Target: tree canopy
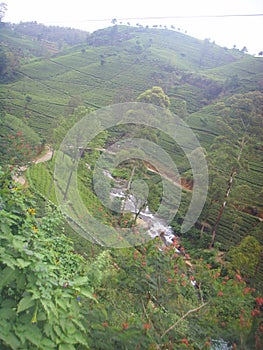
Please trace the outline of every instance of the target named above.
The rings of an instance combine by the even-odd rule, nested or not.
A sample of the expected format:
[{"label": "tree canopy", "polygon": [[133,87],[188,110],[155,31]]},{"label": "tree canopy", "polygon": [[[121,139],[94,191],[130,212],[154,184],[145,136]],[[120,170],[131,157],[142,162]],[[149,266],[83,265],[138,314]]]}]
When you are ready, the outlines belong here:
[{"label": "tree canopy", "polygon": [[141,102],[150,103],[155,104],[153,105],[159,106],[164,108],[168,108],[170,105],[170,101],[169,97],[165,94],[162,88],[158,86],[155,86],[150,89],[147,90],[138,96],[137,101]]},{"label": "tree canopy", "polygon": [[5,15],[6,9],[7,11],[7,7],[6,3],[2,2],[1,4],[0,2],[0,21],[1,23]]}]

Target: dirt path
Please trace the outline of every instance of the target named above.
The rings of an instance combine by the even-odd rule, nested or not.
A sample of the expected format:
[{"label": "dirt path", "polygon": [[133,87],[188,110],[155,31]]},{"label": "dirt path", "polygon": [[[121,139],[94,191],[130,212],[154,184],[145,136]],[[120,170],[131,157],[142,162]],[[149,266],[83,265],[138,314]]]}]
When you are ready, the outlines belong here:
[{"label": "dirt path", "polygon": [[161,174],[161,176],[160,173],[148,164],[146,164],[147,171],[148,170],[152,172],[160,175],[160,176],[173,183],[173,185],[176,185],[174,186],[181,188],[179,189],[184,189],[185,191],[192,192],[192,190],[191,190],[182,184],[182,183],[172,180],[170,176],[169,178],[169,175],[165,174]]},{"label": "dirt path", "polygon": [[[46,149],[46,153],[40,156],[34,160],[32,161],[32,165],[48,161],[52,158],[53,154],[53,150],[49,147],[47,145]],[[27,170],[28,167],[24,166],[23,166],[18,169],[18,174],[14,175],[12,177],[15,182],[19,183],[23,186],[26,185],[26,179],[23,173]]]},{"label": "dirt path", "polygon": [[45,148],[47,149],[47,152],[45,154],[33,161],[33,164],[37,164],[43,162],[45,162],[51,159],[53,155],[53,150],[49,147]]}]

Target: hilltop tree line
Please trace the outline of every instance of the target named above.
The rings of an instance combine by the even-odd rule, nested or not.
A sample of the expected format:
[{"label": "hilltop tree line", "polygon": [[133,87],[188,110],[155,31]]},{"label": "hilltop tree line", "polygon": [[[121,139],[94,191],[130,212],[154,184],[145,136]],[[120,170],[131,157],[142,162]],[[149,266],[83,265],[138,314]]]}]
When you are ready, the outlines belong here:
[{"label": "hilltop tree line", "polygon": [[75,45],[84,42],[87,38],[88,32],[77,29],[68,27],[51,26],[47,26],[43,24],[40,24],[35,21],[29,22],[21,22],[17,24],[7,23],[3,23],[4,16],[7,9],[7,3],[0,3],[0,24],[4,25],[11,28],[14,33],[18,35],[28,35],[39,40],[48,40],[46,41],[65,43],[69,45]]},{"label": "hilltop tree line", "polygon": [[18,24],[6,24],[11,27],[13,31],[19,35],[28,35],[34,38],[39,41],[43,40],[60,43],[61,47],[64,44],[71,45],[69,46],[76,45],[82,43],[86,41],[89,34],[88,32],[77,29],[69,28],[71,27],[47,26],[34,21],[32,22],[21,22]]},{"label": "hilltop tree line", "polygon": [[2,3],[4,2],[0,3],[0,26],[2,22],[5,15],[6,9],[7,11],[7,7],[6,3]]},{"label": "hilltop tree line", "polygon": [[3,45],[0,44],[0,83],[4,83],[12,81],[16,79],[17,77],[17,71],[20,66],[20,60],[18,55],[16,51],[14,51],[10,50]]}]

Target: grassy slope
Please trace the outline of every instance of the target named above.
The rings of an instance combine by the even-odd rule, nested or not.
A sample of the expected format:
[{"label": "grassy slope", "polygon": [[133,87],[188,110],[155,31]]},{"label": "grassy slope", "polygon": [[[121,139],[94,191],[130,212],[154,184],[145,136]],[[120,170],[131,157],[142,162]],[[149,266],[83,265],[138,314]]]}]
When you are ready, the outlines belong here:
[{"label": "grassy slope", "polygon": [[[20,69],[20,81],[0,87],[0,98],[6,98],[7,108],[19,117],[24,116],[25,96],[32,96],[32,103],[28,106],[31,116],[29,123],[35,130],[47,136],[49,131],[54,125],[57,117],[63,113],[71,97],[78,96],[82,97],[84,104],[98,108],[116,102],[122,101],[123,93],[130,102],[146,89],[154,85],[161,85],[168,90],[167,81],[172,78],[178,80],[184,71],[189,70],[195,71],[200,69],[200,58],[204,56],[201,67],[210,68],[219,64],[212,58],[218,54],[218,63],[223,64],[237,60],[235,56],[221,48],[211,44],[211,48],[204,53],[202,42],[183,34],[170,31],[133,29],[124,27],[119,29],[120,36],[125,38],[126,32],[131,32],[127,40],[119,41],[112,46],[107,45],[99,46],[83,46],[86,52],[81,52],[80,48],[75,52],[57,57],[43,59],[23,65]],[[199,109],[200,89],[188,84],[180,84],[177,95],[189,100],[190,109]],[[109,40],[111,28],[105,30],[106,39]],[[141,52],[135,49],[138,42],[142,48]],[[105,63],[101,65],[101,55],[105,56]]]},{"label": "grassy slope", "polygon": [[208,70],[207,73],[220,79],[224,80],[233,76],[236,75],[240,78],[240,85],[232,92],[237,93],[242,93],[255,90],[259,90],[262,91],[263,87],[262,83],[263,77],[263,59],[258,57],[253,57],[246,55],[241,57],[242,59],[237,62],[234,62],[223,66]]}]

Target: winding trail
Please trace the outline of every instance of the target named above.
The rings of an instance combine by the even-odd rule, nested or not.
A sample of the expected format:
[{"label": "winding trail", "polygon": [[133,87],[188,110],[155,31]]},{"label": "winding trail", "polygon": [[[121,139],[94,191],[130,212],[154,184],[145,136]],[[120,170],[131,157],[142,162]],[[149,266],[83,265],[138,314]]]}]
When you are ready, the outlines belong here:
[{"label": "winding trail", "polygon": [[[47,146],[46,149],[46,153],[40,156],[34,160],[32,161],[32,165],[48,161],[52,158],[53,154],[53,149],[50,148],[52,147]],[[18,173],[12,177],[15,182],[19,183],[23,186],[25,186],[27,182],[25,177],[23,173],[27,170],[28,166],[23,166],[19,168],[18,169]]]},{"label": "winding trail", "polygon": [[157,174],[169,181],[174,185],[179,188],[184,190],[188,192],[192,192],[192,190],[183,185],[179,180],[175,181],[171,179],[171,177],[167,174],[164,173],[160,174],[160,172],[152,167],[148,165],[146,165],[147,170],[149,171]]}]

